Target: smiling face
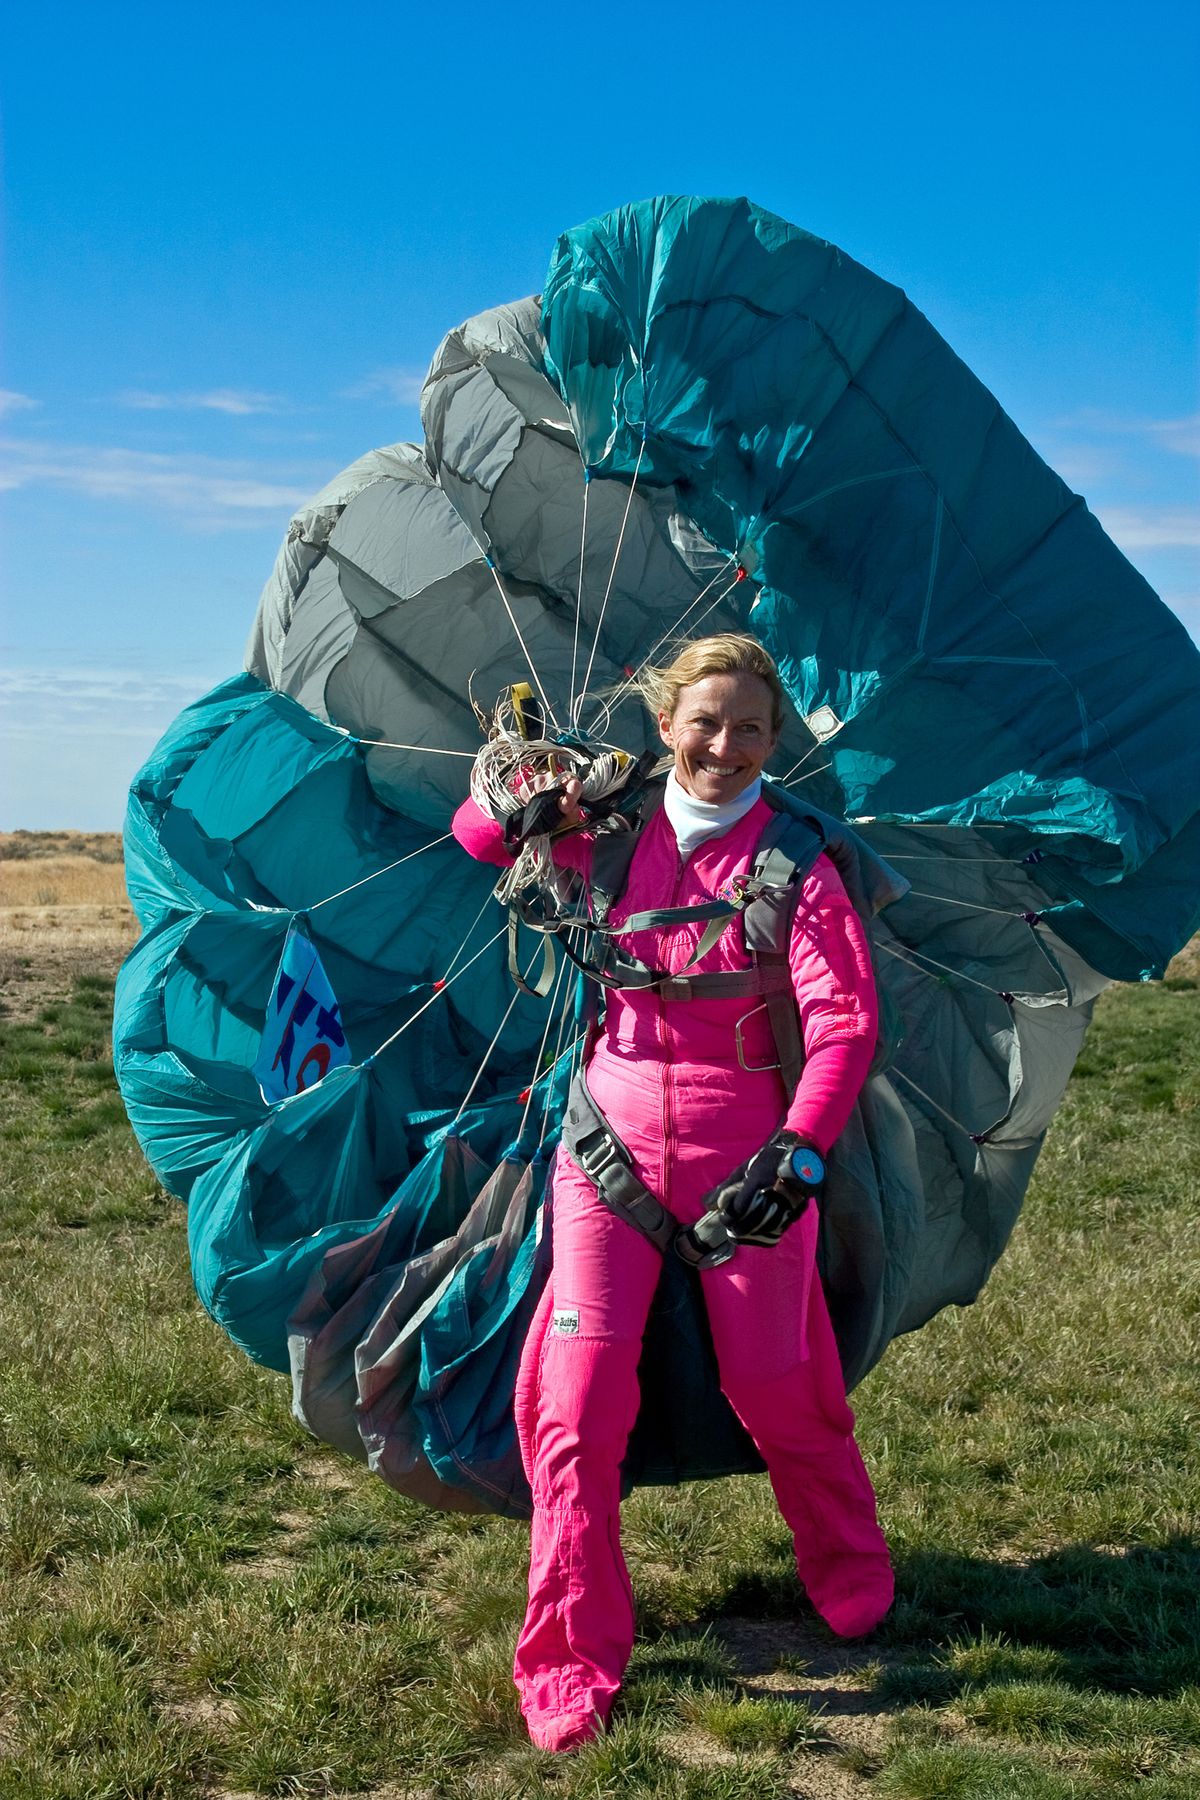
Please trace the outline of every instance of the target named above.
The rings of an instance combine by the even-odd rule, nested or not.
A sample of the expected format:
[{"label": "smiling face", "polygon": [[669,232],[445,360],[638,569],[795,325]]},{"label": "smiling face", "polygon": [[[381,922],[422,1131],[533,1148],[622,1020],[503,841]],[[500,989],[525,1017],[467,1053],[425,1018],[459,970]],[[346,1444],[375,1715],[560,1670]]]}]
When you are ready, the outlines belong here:
[{"label": "smiling face", "polygon": [[773,726],[773,697],[765,681],[758,675],[740,672],[711,675],[683,688],[672,716],[660,710],[658,720],[661,739],[674,753],[675,774],[681,786],[696,799],[710,803],[726,803],[745,789],[759,774],[778,741]]}]

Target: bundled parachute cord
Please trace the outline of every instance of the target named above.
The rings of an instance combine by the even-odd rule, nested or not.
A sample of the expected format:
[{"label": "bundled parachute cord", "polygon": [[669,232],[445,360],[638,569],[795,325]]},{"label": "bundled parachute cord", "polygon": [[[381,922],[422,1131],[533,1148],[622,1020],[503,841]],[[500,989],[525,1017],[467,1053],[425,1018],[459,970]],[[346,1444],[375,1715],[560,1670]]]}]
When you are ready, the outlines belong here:
[{"label": "bundled parachute cord", "polygon": [[978,1147],[988,1146],[988,1137],[986,1133],[972,1132],[899,1068],[894,1067],[888,1071],[889,1078],[900,1080],[923,1100],[951,1125]]},{"label": "bundled parachute cord", "polygon": [[470,781],[471,797],[482,812],[506,825],[506,840],[517,853],[513,868],[503,871],[494,893],[505,904],[532,885],[549,883],[556,878],[550,845],[556,829],[528,829],[513,838],[517,821],[531,822],[531,811],[543,797],[549,803],[542,808],[542,823],[554,822],[558,782],[565,778],[579,779],[583,805],[601,803],[623,788],[635,764],[629,753],[610,745],[585,745],[581,738],[560,740],[525,735],[515,712],[512,689],[503,692],[491,717],[488,739],[476,754]]},{"label": "bundled parachute cord", "polygon": [[632,476],[620,529],[618,534],[609,575],[597,621],[590,654],[579,697],[573,704],[570,717],[572,725],[578,725],[578,712],[588,688],[597,648],[608,602],[615,579],[642,461],[645,453],[647,438],[644,430]]},{"label": "bundled parachute cord", "polygon": [[575,687],[577,668],[580,621],[581,617],[588,524],[589,501],[592,477],[590,469],[585,465],[583,471],[584,492],[582,510],[582,521],[572,653],[568,716],[574,719],[576,699]]},{"label": "bundled parachute cord", "polygon": [[420,846],[406,855],[334,893],[301,909],[296,909],[297,917],[301,914],[308,915],[356,890],[418,856],[448,841],[452,837],[453,833],[445,833],[440,837]]},{"label": "bundled parachute cord", "polygon": [[506,934],[506,926],[502,928],[452,976],[441,978],[433,982],[433,993],[400,1027],[363,1060],[362,1067],[368,1067],[393,1044],[433,1005],[494,945]]}]

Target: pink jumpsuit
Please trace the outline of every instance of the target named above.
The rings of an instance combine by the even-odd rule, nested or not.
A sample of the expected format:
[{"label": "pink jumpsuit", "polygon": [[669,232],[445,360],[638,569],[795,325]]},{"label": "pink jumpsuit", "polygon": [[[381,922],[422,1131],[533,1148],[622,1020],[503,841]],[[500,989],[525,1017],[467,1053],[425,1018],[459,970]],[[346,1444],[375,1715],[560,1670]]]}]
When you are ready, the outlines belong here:
[{"label": "pink jumpsuit", "polygon": [[[516,1398],[517,1427],[534,1501],[528,1607],[513,1670],[531,1739],[547,1749],[566,1749],[593,1736],[611,1709],[634,1641],[634,1604],[619,1541],[619,1470],[639,1404],[637,1370],[645,1325],[661,1267],[658,1250],[601,1202],[592,1184],[560,1149],[553,1173],[553,1271],[524,1347]],[[875,992],[865,932],[830,861],[822,855],[805,881],[791,936],[789,956],[805,1047],[804,1077],[788,1106],[765,1013],[750,999],[664,1002],[652,990],[611,992],[587,1077],[594,1099],[630,1151],[641,1180],[685,1224],[704,1212],[704,1197],[785,1123],[824,1154],[842,1130],[871,1061],[878,1027]],[[872,1628],[892,1602],[892,1574],[868,1476],[857,1448],[835,1343],[815,1264],[818,1211],[813,1204],[776,1248],[741,1247],[727,1264],[700,1274],[724,1392],[763,1457],[782,1514],[793,1535],[798,1571],[809,1598],[834,1631],[849,1638]],[[749,867],[772,810],[760,799],[739,823],[682,860],[666,812],[659,810],[642,832],[612,924],[644,909],[701,904]],[[678,973],[696,946],[703,924],[624,935],[621,948],[649,964]],[[467,801],[453,821],[458,841],[481,861],[508,862],[498,827]],[[750,963],[735,922],[703,960],[704,971],[746,968]],[[579,835],[562,841],[557,860],[586,871],[591,842]],[[742,1063],[734,1032],[741,1019]]]}]

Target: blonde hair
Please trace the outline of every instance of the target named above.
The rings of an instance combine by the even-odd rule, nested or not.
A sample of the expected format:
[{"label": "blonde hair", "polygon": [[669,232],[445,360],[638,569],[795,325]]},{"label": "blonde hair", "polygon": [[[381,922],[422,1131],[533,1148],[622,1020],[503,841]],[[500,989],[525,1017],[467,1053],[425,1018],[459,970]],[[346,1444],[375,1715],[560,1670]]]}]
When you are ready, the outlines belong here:
[{"label": "blonde hair", "polygon": [[639,673],[635,683],[646,705],[655,718],[662,712],[673,718],[684,689],[712,675],[725,674],[750,674],[762,680],[770,692],[772,701],[772,732],[777,737],[784,722],[784,691],[774,662],[758,641],[748,634],[725,633],[687,642],[669,665],[661,667],[647,667]]}]

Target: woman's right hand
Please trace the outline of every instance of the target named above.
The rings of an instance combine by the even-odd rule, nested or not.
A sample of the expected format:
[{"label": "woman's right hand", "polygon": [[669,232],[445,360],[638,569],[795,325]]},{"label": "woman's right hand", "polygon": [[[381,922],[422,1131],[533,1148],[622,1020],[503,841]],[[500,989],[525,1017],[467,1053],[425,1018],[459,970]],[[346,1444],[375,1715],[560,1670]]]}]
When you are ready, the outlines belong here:
[{"label": "woman's right hand", "polygon": [[570,777],[566,779],[548,772],[543,772],[534,777],[529,786],[529,792],[543,792],[557,788],[561,790],[558,805],[563,818],[558,829],[578,828],[586,823],[581,807],[582,783],[577,777]]},{"label": "woman's right hand", "polygon": [[577,828],[585,822],[581,808],[582,784],[578,778],[570,777],[562,785],[562,793],[559,804],[563,817],[563,828]]}]

